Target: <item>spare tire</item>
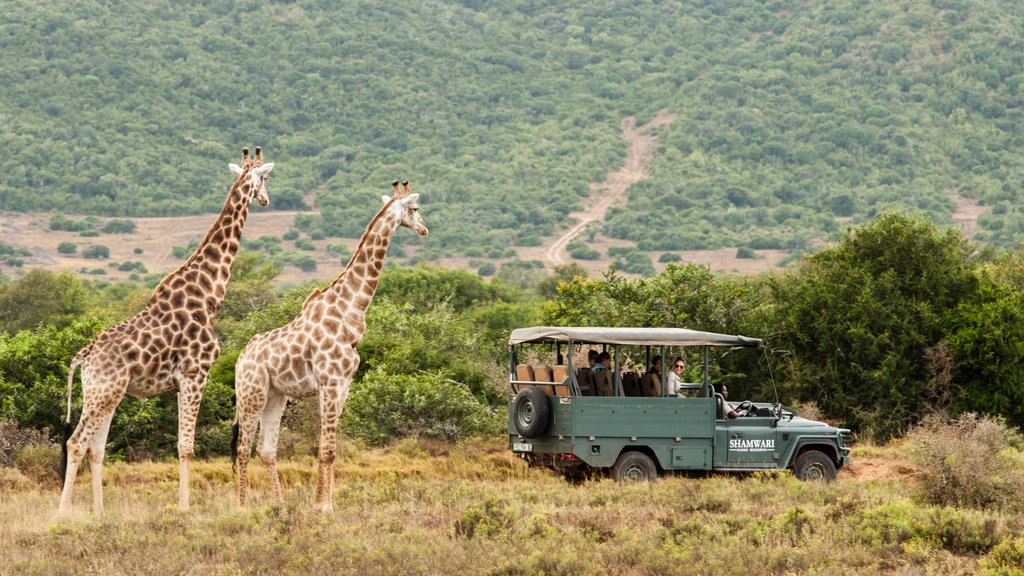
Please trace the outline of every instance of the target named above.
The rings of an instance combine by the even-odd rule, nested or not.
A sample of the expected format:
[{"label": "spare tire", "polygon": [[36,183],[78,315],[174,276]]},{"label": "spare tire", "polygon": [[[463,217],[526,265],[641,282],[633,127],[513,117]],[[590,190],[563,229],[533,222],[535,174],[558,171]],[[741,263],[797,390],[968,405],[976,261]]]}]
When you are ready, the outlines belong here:
[{"label": "spare tire", "polygon": [[525,438],[535,438],[544,434],[548,426],[550,415],[550,409],[547,397],[542,390],[534,386],[530,386],[519,391],[513,402],[513,419],[515,427],[518,433]]}]

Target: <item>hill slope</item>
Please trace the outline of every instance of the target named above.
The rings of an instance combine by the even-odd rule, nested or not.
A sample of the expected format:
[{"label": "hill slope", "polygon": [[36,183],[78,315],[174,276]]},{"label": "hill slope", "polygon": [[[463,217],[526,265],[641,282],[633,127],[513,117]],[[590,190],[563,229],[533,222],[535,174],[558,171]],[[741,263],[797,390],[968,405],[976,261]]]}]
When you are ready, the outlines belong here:
[{"label": "hill slope", "polygon": [[1022,8],[993,0],[919,0],[818,3],[744,0],[663,5],[578,1],[549,6],[527,2],[420,2],[272,3],[251,8],[222,0],[187,7],[161,0],[125,6],[95,2],[34,3],[14,0],[0,13],[0,84],[0,143],[8,157],[0,177],[0,211],[52,210],[129,217],[193,214],[218,209],[228,177],[225,167],[243,145],[262,145],[279,167],[274,174],[274,209],[305,209],[312,194],[322,215],[301,217],[296,225],[310,237],[359,236],[391,178],[410,178],[433,217],[427,240],[397,236],[398,245],[415,244],[420,259],[516,257],[516,248],[542,248],[567,230],[602,187],[590,187],[625,163],[627,143],[619,137],[620,121],[633,115],[642,126],[664,109],[676,119],[652,133],[662,141],[649,166],[649,178],[631,186],[628,203],[612,212],[596,235],[647,251],[715,250],[724,247],[802,251],[889,207],[913,210],[948,224],[960,198],[979,201],[983,207],[975,237],[1007,246],[1024,234],[1020,195],[1021,159]]}]

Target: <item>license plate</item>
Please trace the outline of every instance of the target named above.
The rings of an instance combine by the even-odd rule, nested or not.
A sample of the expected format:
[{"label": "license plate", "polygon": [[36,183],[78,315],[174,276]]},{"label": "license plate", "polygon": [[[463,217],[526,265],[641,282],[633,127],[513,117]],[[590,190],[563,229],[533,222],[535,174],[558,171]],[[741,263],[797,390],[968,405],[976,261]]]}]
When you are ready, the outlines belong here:
[{"label": "license plate", "polygon": [[532,452],[532,444],[528,443],[516,442],[512,444],[512,448],[514,452]]}]

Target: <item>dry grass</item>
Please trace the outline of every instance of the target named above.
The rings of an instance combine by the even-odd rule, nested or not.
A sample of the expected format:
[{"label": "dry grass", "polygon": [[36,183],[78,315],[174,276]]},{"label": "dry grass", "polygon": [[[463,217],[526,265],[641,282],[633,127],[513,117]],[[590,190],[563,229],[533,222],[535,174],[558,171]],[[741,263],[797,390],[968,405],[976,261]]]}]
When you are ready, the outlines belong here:
[{"label": "dry grass", "polygon": [[[572,485],[550,474],[527,469],[500,444],[467,443],[456,446],[408,440],[386,449],[367,450],[346,444],[339,453],[333,515],[312,513],[313,460],[283,463],[286,503],[270,504],[263,466],[256,462],[252,505],[246,510],[236,506],[230,464],[223,460],[195,463],[192,509],[184,513],[175,507],[177,471],[175,462],[107,466],[104,517],[90,518],[87,473],[78,480],[76,513],[68,519],[56,519],[57,490],[14,483],[0,492],[0,538],[8,544],[0,550],[0,574],[393,574],[931,574],[971,574],[981,570],[1020,570],[1022,518],[1002,512],[934,507],[914,501],[914,484],[898,477],[844,478],[830,485],[804,484],[786,474],[745,477],[664,478],[652,485],[620,486],[604,479]],[[872,458],[884,458],[887,448],[881,447]]]}]

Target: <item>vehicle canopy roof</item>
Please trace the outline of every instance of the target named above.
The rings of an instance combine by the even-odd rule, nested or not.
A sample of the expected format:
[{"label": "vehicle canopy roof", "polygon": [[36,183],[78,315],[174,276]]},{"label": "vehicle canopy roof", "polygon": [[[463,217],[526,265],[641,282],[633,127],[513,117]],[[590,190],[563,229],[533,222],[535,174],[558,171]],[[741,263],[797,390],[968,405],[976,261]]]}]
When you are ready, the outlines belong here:
[{"label": "vehicle canopy roof", "polygon": [[762,345],[762,340],[738,335],[729,335],[676,328],[604,327],[542,327],[517,328],[511,332],[509,340],[510,345],[525,343],[548,343],[567,342],[593,344],[687,346],[756,347]]}]

